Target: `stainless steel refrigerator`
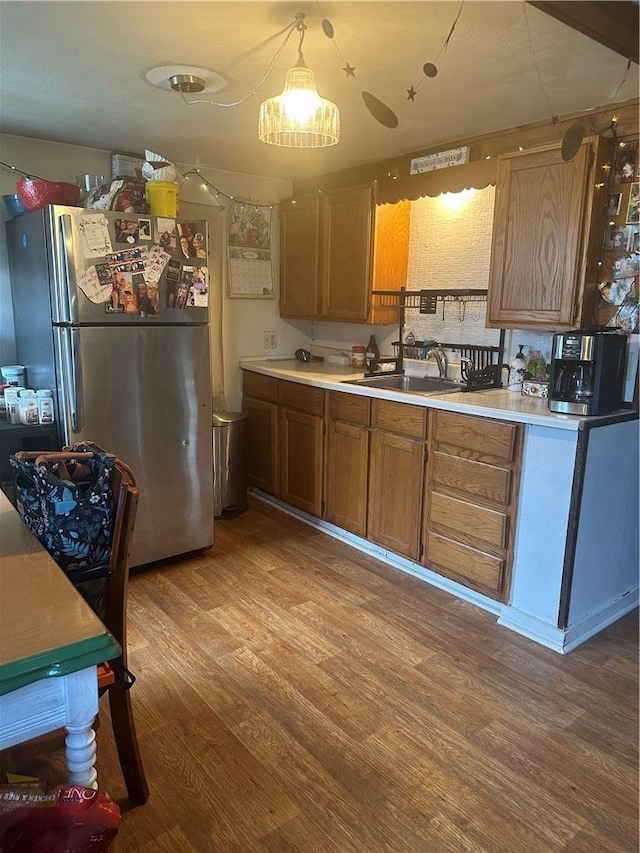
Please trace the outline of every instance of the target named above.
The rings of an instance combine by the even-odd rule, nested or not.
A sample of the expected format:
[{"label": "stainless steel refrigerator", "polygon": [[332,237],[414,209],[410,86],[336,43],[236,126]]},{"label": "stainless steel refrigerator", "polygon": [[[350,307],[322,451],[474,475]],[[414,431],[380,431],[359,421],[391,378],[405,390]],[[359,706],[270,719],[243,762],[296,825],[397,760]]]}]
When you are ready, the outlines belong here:
[{"label": "stainless steel refrigerator", "polygon": [[213,542],[212,402],[209,347],[208,275],[205,224],[126,213],[51,206],[6,222],[18,362],[26,366],[28,388],[53,390],[60,446],[90,439],[130,465],[138,478],[140,499],[132,550],[132,567],[210,546]]}]

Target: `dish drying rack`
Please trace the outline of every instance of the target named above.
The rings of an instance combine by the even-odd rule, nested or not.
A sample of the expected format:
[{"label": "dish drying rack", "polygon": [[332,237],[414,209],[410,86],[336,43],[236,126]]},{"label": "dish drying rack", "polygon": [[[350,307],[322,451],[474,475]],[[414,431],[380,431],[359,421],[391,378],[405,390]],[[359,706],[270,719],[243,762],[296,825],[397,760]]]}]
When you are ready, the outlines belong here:
[{"label": "dish drying rack", "polygon": [[487,302],[487,289],[452,289],[409,291],[403,288],[398,291],[373,291],[373,296],[381,298],[384,305],[396,304],[399,310],[399,340],[392,343],[394,350],[394,359],[380,359],[380,361],[395,362],[395,372],[404,374],[404,358],[426,360],[429,349],[438,346],[460,354],[461,368],[461,391],[471,391],[502,387],[502,371],[509,368],[503,361],[504,352],[505,330],[501,328],[498,346],[489,346],[442,342],[433,340],[404,343],[405,308],[418,308],[422,314],[436,314],[438,307],[438,302],[442,302],[443,310],[446,303],[457,304],[460,312],[460,320],[464,320],[464,309],[468,302]]}]

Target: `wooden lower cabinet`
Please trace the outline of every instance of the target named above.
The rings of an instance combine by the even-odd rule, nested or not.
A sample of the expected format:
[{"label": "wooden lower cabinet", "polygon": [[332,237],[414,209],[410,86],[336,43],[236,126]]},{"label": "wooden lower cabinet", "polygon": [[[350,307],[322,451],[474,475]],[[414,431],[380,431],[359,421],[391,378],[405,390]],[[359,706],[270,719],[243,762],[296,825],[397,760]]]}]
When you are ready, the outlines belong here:
[{"label": "wooden lower cabinet", "polygon": [[318,388],[245,371],[243,407],[248,419],[248,484],[331,523],[498,601],[508,600],[522,448],[522,424],[437,410]]},{"label": "wooden lower cabinet", "polygon": [[246,371],[243,374],[243,410],[247,417],[247,476],[249,485],[274,496],[313,515],[320,516],[322,510],[324,409],[324,390]]},{"label": "wooden lower cabinet", "polygon": [[325,520],[364,538],[367,534],[367,493],[369,446],[370,398],[362,396],[329,391],[326,398],[327,410],[324,516]]},{"label": "wooden lower cabinet", "polygon": [[378,400],[372,400],[372,424],[368,497],[368,538],[391,551],[415,561],[419,561],[421,548],[420,539],[425,459],[425,438],[426,410],[417,406]]},{"label": "wooden lower cabinet", "polygon": [[280,497],[286,502],[315,516],[320,516],[322,509],[322,459],[323,429],[322,418],[294,410],[284,409],[280,411],[279,421],[281,470]]},{"label": "wooden lower cabinet", "polygon": [[312,515],[321,516],[322,510],[324,419],[324,391],[318,388],[281,380],[278,386],[279,414],[278,426],[279,444],[279,497],[284,501]]},{"label": "wooden lower cabinet", "polygon": [[425,550],[423,561],[428,568],[497,600],[504,601],[508,598],[512,557],[522,438],[521,425],[474,416],[432,410],[429,430],[431,438],[427,482],[425,490],[424,539]]},{"label": "wooden lower cabinet", "polygon": [[247,468],[247,478],[249,485],[274,496],[278,495],[278,407],[277,398],[278,379],[245,371],[243,375],[243,411],[247,418],[246,448]]}]

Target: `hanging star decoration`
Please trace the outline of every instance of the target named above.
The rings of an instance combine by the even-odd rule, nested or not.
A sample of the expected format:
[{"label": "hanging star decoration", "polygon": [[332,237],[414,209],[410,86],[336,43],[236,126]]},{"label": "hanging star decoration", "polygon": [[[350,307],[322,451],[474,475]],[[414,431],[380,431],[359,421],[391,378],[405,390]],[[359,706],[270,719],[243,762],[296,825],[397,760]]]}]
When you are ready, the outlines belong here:
[{"label": "hanging star decoration", "polygon": [[[407,94],[406,100],[414,102],[419,89],[425,79],[437,77],[438,69],[435,63],[446,50],[450,42],[464,6],[465,0],[461,0],[457,13],[446,38],[433,62],[426,62],[423,66],[423,78],[415,87],[412,85],[406,90]],[[385,104],[369,92],[363,90],[361,93],[365,106],[373,117],[385,127],[394,128],[398,126],[398,119],[395,113]],[[335,30],[333,24],[324,14],[321,5],[317,3],[322,20],[321,25],[325,36],[332,41],[340,58],[344,64],[342,70],[348,78],[355,78],[356,67],[351,65],[345,58],[335,37]]]},{"label": "hanging star decoration", "polygon": [[411,89],[407,89],[407,100],[414,102],[418,91],[427,78],[435,78],[438,74],[438,68],[436,64],[440,57],[446,50],[450,42],[463,9],[465,0],[462,0],[460,6],[446,38],[433,62],[425,62],[422,67],[423,77],[415,88],[412,84]]}]

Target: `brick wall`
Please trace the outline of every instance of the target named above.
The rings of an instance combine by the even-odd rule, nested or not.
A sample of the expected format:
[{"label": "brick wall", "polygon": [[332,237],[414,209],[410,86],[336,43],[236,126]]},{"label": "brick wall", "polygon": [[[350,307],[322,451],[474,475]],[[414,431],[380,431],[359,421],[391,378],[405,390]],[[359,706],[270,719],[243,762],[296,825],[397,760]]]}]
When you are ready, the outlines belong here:
[{"label": "brick wall", "polygon": [[[409,259],[407,282],[407,290],[458,288],[484,289],[488,287],[495,187],[490,186],[483,190],[471,190],[455,195],[422,198],[412,202]],[[433,339],[454,343],[471,343],[481,345],[497,345],[499,341],[499,330],[485,328],[486,302],[470,303],[465,306],[446,302],[439,302],[436,315],[421,315],[417,309],[407,309],[405,329],[413,331],[417,340]],[[513,330],[507,331],[505,343],[505,360],[512,358],[521,343],[525,345],[525,352],[532,348],[541,350],[546,357],[550,356],[552,333]]]}]

